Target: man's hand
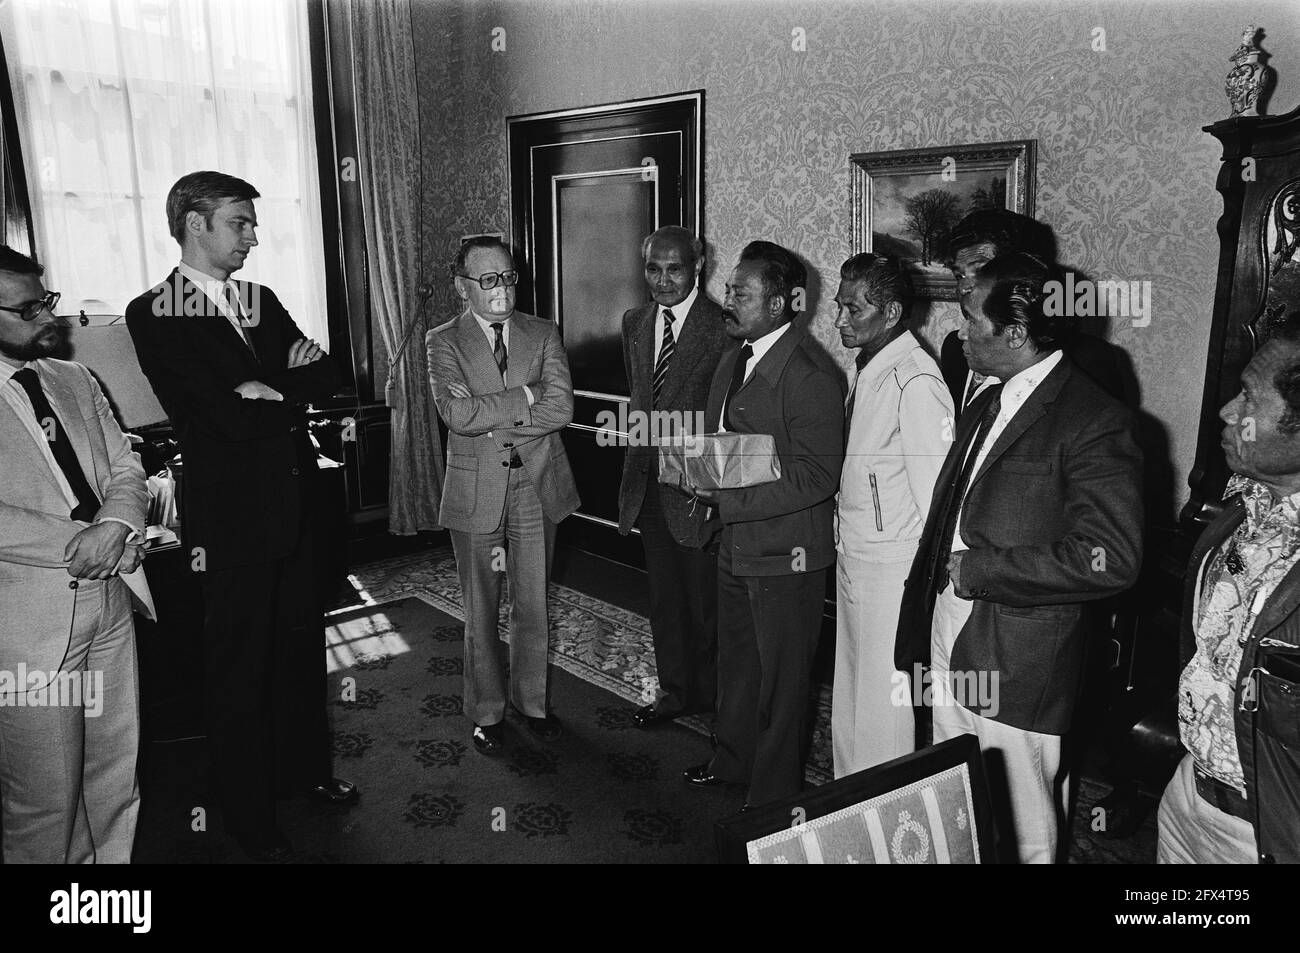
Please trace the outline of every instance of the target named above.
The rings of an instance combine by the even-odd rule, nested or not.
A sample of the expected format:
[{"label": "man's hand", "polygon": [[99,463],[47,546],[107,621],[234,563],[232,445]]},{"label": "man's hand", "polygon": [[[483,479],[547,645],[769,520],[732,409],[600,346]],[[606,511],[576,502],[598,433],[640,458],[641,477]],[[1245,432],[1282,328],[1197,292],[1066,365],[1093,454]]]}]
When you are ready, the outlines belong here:
[{"label": "man's hand", "polygon": [[126,574],[132,572],[140,566],[144,558],[145,547],[143,541],[126,544],[115,574]]},{"label": "man's hand", "polygon": [[257,399],[277,401],[283,401],[283,395],[267,385],[259,381],[247,381],[237,386],[235,390],[243,399]]},{"label": "man's hand", "polygon": [[683,490],[693,497],[711,506],[716,506],[718,498],[718,491],[701,487],[691,487],[685,486],[683,478]]},{"label": "man's hand", "polygon": [[964,551],[958,551],[950,554],[948,561],[948,571],[954,594],[961,598],[970,598],[970,596],[964,592],[960,582],[960,569]]},{"label": "man's hand", "polygon": [[309,339],[303,338],[294,342],[290,347],[288,357],[288,368],[294,368],[306,365],[320,359],[326,355],[316,342]]},{"label": "man's hand", "polygon": [[467,398],[471,396],[469,389],[463,384],[457,381],[449,381],[447,384],[448,389],[455,398]]},{"label": "man's hand", "polygon": [[63,558],[69,562],[67,569],[69,575],[79,579],[106,579],[115,572],[122,558],[125,546],[125,540],[132,530],[118,522],[109,521],[87,527],[76,534],[66,547]]}]

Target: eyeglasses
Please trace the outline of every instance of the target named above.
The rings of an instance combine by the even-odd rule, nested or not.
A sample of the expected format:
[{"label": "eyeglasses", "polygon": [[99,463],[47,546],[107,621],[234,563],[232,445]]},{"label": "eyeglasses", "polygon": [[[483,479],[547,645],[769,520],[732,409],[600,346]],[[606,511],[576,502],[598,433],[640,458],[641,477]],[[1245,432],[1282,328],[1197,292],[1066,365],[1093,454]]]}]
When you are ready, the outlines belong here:
[{"label": "eyeglasses", "polygon": [[0,305],[0,310],[18,314],[23,321],[28,322],[35,320],[43,311],[48,310],[52,315],[61,297],[61,292],[48,292],[45,296],[20,308],[14,308]]},{"label": "eyeglasses", "polygon": [[517,285],[519,274],[516,270],[497,273],[486,273],[477,277],[464,274],[457,274],[457,277],[476,281],[482,290],[489,290],[496,287],[499,283],[506,287],[511,287]]}]

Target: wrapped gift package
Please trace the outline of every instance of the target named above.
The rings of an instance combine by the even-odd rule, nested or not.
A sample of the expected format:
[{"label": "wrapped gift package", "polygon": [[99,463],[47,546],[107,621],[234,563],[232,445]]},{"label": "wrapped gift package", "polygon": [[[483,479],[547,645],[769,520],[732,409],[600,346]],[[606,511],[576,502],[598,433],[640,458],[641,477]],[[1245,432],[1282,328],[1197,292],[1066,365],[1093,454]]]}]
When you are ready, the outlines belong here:
[{"label": "wrapped gift package", "polygon": [[773,437],[769,434],[725,433],[676,435],[659,442],[659,482],[676,486],[684,479],[686,485],[708,489],[732,489],[774,482],[780,478],[780,466]]}]

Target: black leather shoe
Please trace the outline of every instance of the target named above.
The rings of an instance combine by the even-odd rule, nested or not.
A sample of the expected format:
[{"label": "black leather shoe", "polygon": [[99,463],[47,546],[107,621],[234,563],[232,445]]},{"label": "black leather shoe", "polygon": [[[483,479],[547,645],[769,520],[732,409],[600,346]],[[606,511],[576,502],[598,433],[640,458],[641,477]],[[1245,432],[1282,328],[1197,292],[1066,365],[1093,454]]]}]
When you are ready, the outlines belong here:
[{"label": "black leather shoe", "polygon": [[689,785],[700,788],[730,786],[735,786],[735,782],[728,781],[710,773],[708,764],[704,763],[687,769],[683,773],[683,778]]},{"label": "black leather shoe", "polygon": [[479,752],[489,755],[494,755],[500,752],[504,744],[504,733],[502,724],[498,723],[490,726],[483,726],[475,725],[472,734],[473,743]]},{"label": "black leather shoe", "polygon": [[563,728],[559,720],[553,714],[549,714],[544,717],[523,716],[525,723],[532,734],[540,740],[547,742],[555,741],[563,735]]},{"label": "black leather shoe", "polygon": [[283,863],[291,857],[293,852],[292,845],[281,831],[275,829],[265,837],[236,837],[235,839],[244,853],[252,860],[259,863]]},{"label": "black leather shoe", "polygon": [[355,784],[346,780],[336,778],[332,778],[328,783],[314,786],[304,792],[309,799],[322,804],[340,806],[355,804],[359,799],[359,790]]},{"label": "black leather shoe", "polygon": [[671,713],[661,712],[652,705],[647,705],[633,712],[632,719],[635,726],[640,729],[647,729],[670,722],[677,718],[682,716],[683,712]]}]

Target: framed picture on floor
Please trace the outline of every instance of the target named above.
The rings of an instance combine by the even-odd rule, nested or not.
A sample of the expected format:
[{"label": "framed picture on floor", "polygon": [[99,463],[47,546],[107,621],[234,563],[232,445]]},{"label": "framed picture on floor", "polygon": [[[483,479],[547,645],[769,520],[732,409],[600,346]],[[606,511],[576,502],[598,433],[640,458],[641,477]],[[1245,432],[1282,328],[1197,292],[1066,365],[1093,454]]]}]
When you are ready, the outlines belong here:
[{"label": "framed picture on floor", "polygon": [[900,257],[908,265],[918,298],[957,301],[957,282],[948,268],[947,239],[954,225],[967,214],[981,208],[1004,208],[1030,216],[1034,214],[1037,139],[851,154],[853,253],[867,251]]},{"label": "framed picture on floor", "polygon": [[993,821],[979,744],[974,735],[962,736],[719,821],[714,827],[720,863],[763,864],[965,864],[996,863],[993,848]]}]

